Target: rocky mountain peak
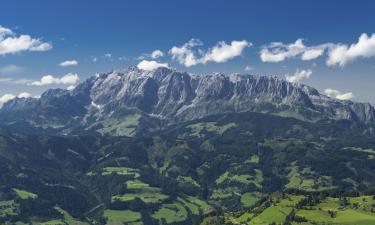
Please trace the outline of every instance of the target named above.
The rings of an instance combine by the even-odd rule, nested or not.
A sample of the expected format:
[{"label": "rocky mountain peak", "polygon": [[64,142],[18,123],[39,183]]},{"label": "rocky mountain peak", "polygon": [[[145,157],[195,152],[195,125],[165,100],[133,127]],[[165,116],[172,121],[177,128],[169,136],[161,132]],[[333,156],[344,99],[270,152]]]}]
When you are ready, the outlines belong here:
[{"label": "rocky mountain peak", "polygon": [[[7,124],[12,123],[15,119],[34,124],[42,118],[54,120],[54,126],[65,126],[69,118],[76,118],[82,127],[91,126],[90,121],[99,121],[108,119],[126,110],[135,109],[145,117],[156,117],[163,120],[168,124],[202,118],[209,115],[231,112],[238,112],[251,111],[292,116],[308,120],[325,119],[346,119],[359,121],[365,123],[373,123],[375,119],[375,110],[370,104],[356,103],[349,101],[341,101],[322,95],[314,88],[301,84],[288,82],[282,79],[270,76],[261,76],[245,74],[233,74],[227,75],[220,73],[215,73],[204,75],[195,75],[166,68],[160,68],[150,71],[142,70],[133,66],[121,71],[114,71],[94,75],[80,84],[73,90],[52,89],[48,90],[38,99],[15,99],[10,101],[0,110],[1,122]],[[60,117],[64,118],[60,122]]]}]

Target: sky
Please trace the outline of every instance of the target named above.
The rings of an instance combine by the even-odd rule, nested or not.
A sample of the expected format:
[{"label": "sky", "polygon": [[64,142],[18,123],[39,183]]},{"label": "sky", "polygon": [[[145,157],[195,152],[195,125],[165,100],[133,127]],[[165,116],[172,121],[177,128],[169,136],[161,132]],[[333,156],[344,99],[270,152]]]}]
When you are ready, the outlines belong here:
[{"label": "sky", "polygon": [[231,1],[216,0],[212,1],[193,0],[187,1],[166,0],[162,1],[145,0],[129,1],[72,0],[58,1],[37,0],[33,1],[22,0],[5,0],[1,2],[0,25],[0,105],[13,97],[37,97],[50,88],[63,88],[72,89],[80,82],[98,72],[108,72],[112,70],[120,70],[132,65],[148,70],[163,66],[196,74],[205,74],[215,72],[228,73],[243,73],[278,76],[291,82],[303,83],[315,87],[322,93],[338,99],[375,103],[375,22],[375,1],[323,1],[319,0],[311,1],[292,0],[286,1],[247,1],[243,0]]}]

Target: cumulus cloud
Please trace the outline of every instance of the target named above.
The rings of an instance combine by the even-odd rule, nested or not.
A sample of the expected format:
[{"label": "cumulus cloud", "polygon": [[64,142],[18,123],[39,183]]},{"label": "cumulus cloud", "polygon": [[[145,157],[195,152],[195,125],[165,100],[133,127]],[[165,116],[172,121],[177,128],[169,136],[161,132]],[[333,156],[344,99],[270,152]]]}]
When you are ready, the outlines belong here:
[{"label": "cumulus cloud", "polygon": [[25,51],[45,51],[49,50],[53,47],[50,43],[44,42],[40,39],[36,38],[33,38],[29,35],[22,34],[22,35],[17,36],[13,31],[8,28],[7,28],[0,26],[0,55],[14,54],[17,53]]},{"label": "cumulus cloud", "polygon": [[7,35],[13,35],[13,31],[11,29],[3,27],[0,25],[0,37],[3,37]]},{"label": "cumulus cloud", "polygon": [[199,61],[196,57],[192,49],[197,46],[200,46],[204,44],[198,39],[193,38],[183,45],[179,47],[175,46],[174,46],[169,50],[169,54],[171,54],[173,59],[177,60],[179,63],[184,65],[187,67],[193,66],[198,64],[200,62]]},{"label": "cumulus cloud", "polygon": [[252,43],[245,40],[239,41],[233,41],[229,44],[223,41],[219,42],[214,46],[206,51],[201,49],[195,50],[194,47],[201,46],[204,44],[198,39],[192,39],[180,47],[174,46],[170,49],[169,54],[171,54],[173,59],[177,60],[181,64],[187,67],[193,66],[199,64],[205,64],[208,62],[212,62],[221,63],[226,62],[231,59],[235,57],[240,56],[245,48],[252,46]]},{"label": "cumulus cloud", "polygon": [[31,97],[31,94],[27,92],[23,92],[17,95],[18,96],[11,94],[5,94],[1,96],[0,97],[0,107],[5,103],[8,101],[9,101],[17,97],[20,98],[27,98]]},{"label": "cumulus cloud", "polygon": [[337,90],[329,88],[328,88],[324,90],[325,95],[327,95],[327,96],[341,100],[350,100],[350,99],[354,98],[354,94],[351,92],[343,93]]},{"label": "cumulus cloud", "polygon": [[137,67],[140,69],[147,70],[153,70],[160,67],[169,67],[167,63],[161,63],[154,61],[142,60],[142,61],[138,63]]},{"label": "cumulus cloud", "polygon": [[260,57],[263,62],[280,62],[290,58],[300,57],[301,59],[306,61],[315,59],[323,55],[324,51],[332,44],[325,44],[314,46],[305,46],[302,39],[297,39],[294,43],[286,44],[279,42],[274,42],[268,45],[263,47],[260,52]]},{"label": "cumulus cloud", "polygon": [[311,48],[304,51],[301,57],[302,60],[306,61],[315,59],[323,55],[323,54],[325,50],[326,49],[322,47],[319,47],[315,48]]},{"label": "cumulus cloud", "polygon": [[73,66],[78,65],[78,62],[75,60],[66,60],[68,61],[64,61],[59,64],[59,66],[64,67]]},{"label": "cumulus cloud", "polygon": [[289,82],[297,83],[301,81],[303,79],[309,78],[311,76],[312,72],[310,69],[304,70],[299,70],[297,69],[295,73],[292,75],[288,75],[290,74],[285,75],[286,80]]},{"label": "cumulus cloud", "polygon": [[156,50],[151,53],[151,57],[152,59],[156,59],[160,57],[163,57],[164,55],[164,53],[160,50]]},{"label": "cumulus cloud", "polygon": [[354,43],[349,46],[345,44],[336,44],[329,50],[327,62],[326,62],[328,66],[333,66],[337,65],[342,66],[346,65],[347,63],[355,60],[359,58],[369,58],[375,56],[375,33],[370,36],[364,33],[360,35],[357,43]]},{"label": "cumulus cloud", "polygon": [[203,58],[205,63],[209,61],[211,61],[219,63],[226,62],[231,59],[233,58],[241,55],[243,50],[247,47],[251,47],[249,46],[253,45],[245,40],[241,40],[243,41],[232,41],[231,44],[227,44],[223,41],[220,42],[215,46],[208,51]]},{"label": "cumulus cloud", "polygon": [[74,74],[70,73],[58,78],[60,77],[55,77],[52,75],[46,75],[42,77],[39,81],[34,81],[30,83],[29,84],[29,85],[40,86],[51,85],[55,84],[70,85],[74,85],[78,82],[79,78],[77,74]]},{"label": "cumulus cloud", "polygon": [[0,74],[11,74],[21,72],[23,69],[24,68],[16,65],[6,65],[2,67],[0,67]]}]

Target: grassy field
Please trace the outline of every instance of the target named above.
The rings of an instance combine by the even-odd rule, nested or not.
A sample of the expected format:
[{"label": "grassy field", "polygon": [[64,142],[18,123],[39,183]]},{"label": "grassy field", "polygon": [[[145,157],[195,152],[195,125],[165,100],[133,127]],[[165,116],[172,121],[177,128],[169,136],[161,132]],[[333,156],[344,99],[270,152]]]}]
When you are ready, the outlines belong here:
[{"label": "grassy field", "polygon": [[[272,196],[272,202],[270,206],[266,207],[262,206],[251,211],[247,212],[235,217],[229,217],[226,219],[236,224],[262,225],[267,225],[273,223],[279,224],[283,224],[288,214],[290,214],[298,202],[300,202],[304,197],[300,195],[290,195],[292,196],[287,196],[283,198],[280,196]],[[255,199],[254,198],[255,193],[246,193],[244,197],[249,199],[249,203],[254,203]],[[262,210],[259,212],[261,208]]]},{"label": "grassy field", "polygon": [[138,212],[133,211],[129,210],[105,210],[104,213],[104,217],[108,219],[107,224],[113,225],[118,224],[126,224],[134,222],[140,222],[141,220],[141,214]]},{"label": "grassy field", "polygon": [[181,222],[187,220],[187,216],[188,216],[187,212],[184,206],[179,202],[175,202],[172,204],[164,204],[160,207],[158,211],[157,211],[151,216],[154,218],[160,221],[165,220],[168,224],[172,223]]},{"label": "grassy field", "polygon": [[262,194],[257,192],[253,192],[251,193],[244,193],[241,197],[241,204],[245,207],[250,207],[252,206],[258,201],[262,198]]},{"label": "grassy field", "polygon": [[357,197],[347,198],[349,204],[343,205],[341,200],[338,198],[332,198],[330,197],[325,199],[320,203],[312,207],[304,209],[298,210],[295,215],[305,218],[311,224],[315,223],[322,224],[333,224],[356,225],[370,225],[375,224],[375,213],[373,212],[375,208],[375,201],[372,196],[363,196]]},{"label": "grassy field", "polygon": [[235,123],[230,123],[223,125],[217,125],[217,123],[215,122],[207,122],[205,123],[198,123],[187,126],[187,127],[191,129],[191,131],[190,136],[201,137],[202,137],[205,135],[201,132],[206,131],[216,133],[222,135],[224,132],[233,127],[237,127]]},{"label": "grassy field", "polygon": [[122,201],[124,202],[136,200],[134,199],[137,198],[141,199],[144,203],[149,204],[161,203],[162,202],[166,199],[168,198],[168,196],[164,194],[156,192],[143,192],[139,193],[129,193],[121,195],[118,195],[112,196],[112,201]]},{"label": "grassy field", "polygon": [[143,182],[139,180],[130,180],[126,182],[126,185],[127,189],[133,189],[137,190],[142,189],[146,189],[150,187],[149,184]]},{"label": "grassy field", "polygon": [[215,181],[217,185],[220,185],[226,183],[241,183],[247,185],[254,184],[257,188],[261,188],[262,186],[263,179],[263,175],[261,171],[257,169],[254,169],[254,173],[256,174],[252,175],[248,174],[232,175],[227,171],[224,173],[219,177]]},{"label": "grassy field", "polygon": [[135,177],[133,178],[138,178],[140,176],[139,171],[140,170],[132,168],[124,167],[104,167],[102,173],[103,176],[112,174],[123,175],[129,175]]},{"label": "grassy field", "polygon": [[[287,217],[293,211],[295,215],[291,221],[293,225],[375,225],[375,200],[373,196],[348,197],[344,198],[337,198],[329,197],[325,198],[315,205],[306,204],[298,208],[295,206],[305,197],[301,195],[289,195],[291,194],[281,195],[277,194],[272,196],[272,201],[268,201],[250,211],[237,216],[227,216],[226,220],[236,224],[261,225],[267,225],[272,223],[279,224],[284,224]],[[251,202],[251,193],[248,193],[244,196],[249,196]]]},{"label": "grassy field", "polygon": [[282,224],[285,220],[287,215],[292,211],[296,204],[304,198],[303,196],[288,196],[290,197],[284,199],[276,197],[275,201],[276,203],[267,208],[261,213],[260,214],[255,216],[248,224],[253,225],[260,225],[269,224],[274,222],[278,224]]},{"label": "grassy field", "polygon": [[102,123],[104,128],[98,129],[98,133],[99,132],[103,134],[108,134],[126,136],[132,137],[136,133],[136,129],[139,124],[139,121],[142,115],[136,114],[133,115],[129,115],[125,117],[120,120],[116,119],[108,119],[103,121]]},{"label": "grassy field", "polygon": [[185,199],[188,201],[198,206],[203,215],[206,215],[212,212],[213,210],[212,206],[211,206],[204,201],[196,197],[190,196],[189,196]]},{"label": "grassy field", "polygon": [[253,155],[249,158],[251,159],[246,160],[245,163],[251,163],[258,164],[259,162],[259,156],[257,155]]},{"label": "grassy field", "polygon": [[14,190],[15,192],[19,198],[24,199],[36,199],[38,196],[35,194],[24,190],[13,188],[13,192]]}]

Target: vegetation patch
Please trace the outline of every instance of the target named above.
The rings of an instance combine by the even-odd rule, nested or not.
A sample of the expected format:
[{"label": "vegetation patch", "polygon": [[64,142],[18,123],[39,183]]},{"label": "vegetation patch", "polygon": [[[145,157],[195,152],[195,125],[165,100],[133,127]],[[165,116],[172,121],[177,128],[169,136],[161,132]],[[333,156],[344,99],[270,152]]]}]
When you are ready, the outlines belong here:
[{"label": "vegetation patch", "polygon": [[293,162],[289,172],[288,177],[289,181],[288,182],[285,186],[286,189],[295,189],[307,191],[311,192],[314,191],[322,191],[329,190],[337,188],[337,187],[332,184],[332,180],[331,177],[327,176],[319,176],[312,171],[311,170],[311,169],[307,167],[300,171],[298,166],[295,165],[295,162]]},{"label": "vegetation patch", "polygon": [[255,154],[256,155],[253,155],[249,158],[251,159],[246,160],[245,163],[251,163],[258,164],[259,162],[259,156]]},{"label": "vegetation patch", "polygon": [[139,180],[128,180],[130,181],[126,181],[126,185],[127,189],[136,189],[134,190],[142,189],[146,189],[150,187],[149,184],[143,182]]},{"label": "vegetation patch", "polygon": [[164,204],[160,207],[158,211],[155,212],[152,216],[152,217],[156,219],[162,223],[164,221],[169,224],[173,223],[182,222],[186,220],[187,220],[187,215],[188,215],[186,210],[182,204],[178,202],[176,202],[172,204]]},{"label": "vegetation patch", "polygon": [[136,200],[134,199],[138,198],[144,202],[144,203],[149,204],[160,203],[167,199],[169,197],[166,195],[161,193],[153,192],[146,192],[142,193],[129,193],[121,195],[116,195],[112,197],[112,201],[119,201],[126,202]]},{"label": "vegetation patch", "polygon": [[291,213],[294,208],[304,197],[299,195],[291,195],[293,196],[289,196],[286,198],[281,198],[278,196],[273,198],[272,201],[271,205],[264,210],[259,214],[254,217],[248,224],[253,225],[259,225],[276,223],[277,224],[283,224],[285,221],[287,216]]},{"label": "vegetation patch", "polygon": [[99,132],[103,134],[109,134],[119,136],[126,136],[131,137],[135,135],[137,127],[138,127],[140,118],[141,118],[141,115],[137,114],[132,114],[134,115],[129,115],[122,118],[120,120],[115,118],[110,118],[100,122],[102,124],[94,124],[93,126],[101,125],[103,128],[96,130]]},{"label": "vegetation patch", "polygon": [[133,176],[134,178],[138,178],[140,176],[139,171],[139,169],[130,168],[126,167],[105,167],[104,169],[103,167],[102,175],[104,176],[114,174],[120,175],[124,175]]},{"label": "vegetation patch", "polygon": [[18,214],[19,208],[19,204],[15,203],[15,201],[13,200],[8,200],[6,201],[0,201],[0,218],[6,217],[17,216]]},{"label": "vegetation patch", "polygon": [[261,193],[257,192],[247,192],[249,193],[244,193],[241,197],[241,204],[245,207],[251,207],[261,199],[263,195]]},{"label": "vegetation patch", "polygon": [[108,219],[107,224],[118,224],[116,223],[123,224],[127,224],[133,222],[140,222],[141,220],[141,213],[129,210],[105,210],[103,216]]},{"label": "vegetation patch", "polygon": [[15,192],[19,198],[24,199],[35,199],[39,196],[35,194],[27,191],[15,188],[13,188],[13,192],[14,190]]},{"label": "vegetation patch", "polygon": [[236,124],[234,123],[229,123],[222,125],[218,125],[217,122],[201,122],[203,123],[198,123],[187,126],[187,127],[191,129],[190,136],[201,137],[205,136],[204,135],[203,133],[204,131],[208,132],[212,132],[221,135],[225,132],[231,128],[236,127]]},{"label": "vegetation patch", "polygon": [[363,196],[359,197],[350,197],[334,198],[330,197],[326,198],[319,203],[313,206],[303,208],[297,211],[296,214],[298,217],[302,218],[308,222],[314,224],[333,224],[362,225],[366,225],[375,224],[375,201],[373,196]]}]

